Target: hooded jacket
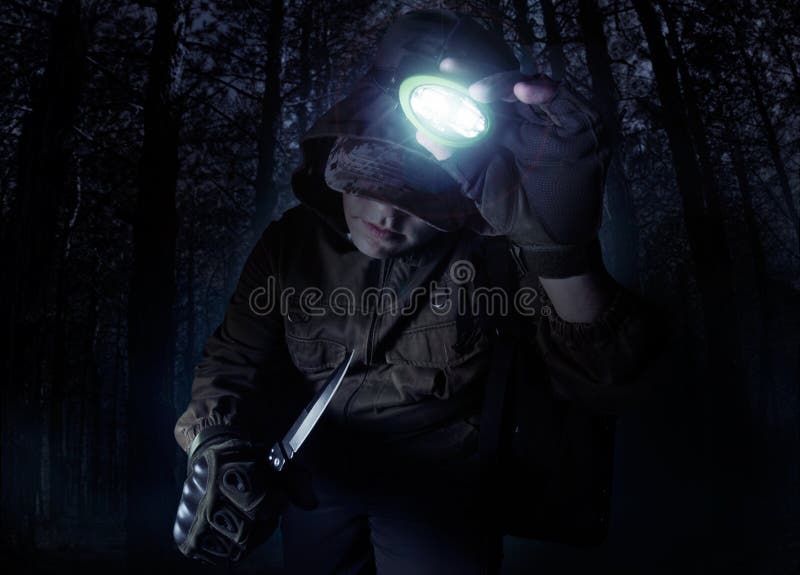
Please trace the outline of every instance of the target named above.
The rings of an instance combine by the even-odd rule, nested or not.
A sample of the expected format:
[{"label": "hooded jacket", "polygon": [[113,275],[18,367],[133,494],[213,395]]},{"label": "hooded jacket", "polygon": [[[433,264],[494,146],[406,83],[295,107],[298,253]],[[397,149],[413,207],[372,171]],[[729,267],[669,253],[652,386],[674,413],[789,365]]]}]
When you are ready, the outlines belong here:
[{"label": "hooded jacket", "polygon": [[[382,139],[401,124],[386,120],[391,111],[372,75],[356,85],[359,99],[347,98],[319,120],[303,141],[304,163],[293,175],[293,191],[301,203],[268,226],[248,258],[222,323],[206,342],[203,359],[195,370],[191,400],[175,426],[176,441],[187,452],[202,430],[224,426],[271,443],[284,433],[302,407],[352,348],[357,352],[349,371],[327,409],[323,425],[380,446],[380,452],[403,453],[426,459],[469,456],[477,447],[479,414],[489,365],[489,339],[475,323],[464,319],[479,292],[484,238],[479,234],[478,213],[454,193],[440,202],[456,207],[461,219],[423,248],[400,256],[378,260],[364,255],[349,240],[340,193],[327,187],[323,175],[328,152],[336,135],[371,134]],[[538,280],[540,269],[520,264],[520,285],[528,287],[533,313],[525,317],[531,339],[545,369],[539,375],[541,383],[600,412],[614,413],[623,407],[656,344],[642,300],[620,286],[599,319],[589,324],[566,323],[550,308]],[[454,32],[470,25],[454,16],[435,34],[413,33],[405,40],[389,34],[378,54],[386,54],[386,43],[401,43],[405,55],[428,51],[466,53],[482,46],[471,29],[466,43]],[[490,60],[495,70],[511,64],[507,53]],[[409,65],[409,58],[400,58],[395,65]],[[372,101],[373,109],[353,104]],[[505,299],[512,309],[513,293]]]}]

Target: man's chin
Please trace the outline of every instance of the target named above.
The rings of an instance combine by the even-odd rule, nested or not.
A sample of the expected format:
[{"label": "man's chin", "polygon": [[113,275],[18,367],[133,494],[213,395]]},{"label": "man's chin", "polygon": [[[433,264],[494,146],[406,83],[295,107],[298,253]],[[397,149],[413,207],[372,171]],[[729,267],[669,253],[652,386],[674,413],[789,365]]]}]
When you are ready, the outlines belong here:
[{"label": "man's chin", "polygon": [[368,238],[361,236],[353,237],[353,243],[360,252],[373,259],[385,259],[402,255],[414,249],[407,246],[399,246],[386,245],[376,241],[372,241]]},{"label": "man's chin", "polygon": [[385,247],[377,245],[367,239],[361,237],[353,238],[353,243],[361,253],[373,259],[385,259],[394,255],[392,250]]}]

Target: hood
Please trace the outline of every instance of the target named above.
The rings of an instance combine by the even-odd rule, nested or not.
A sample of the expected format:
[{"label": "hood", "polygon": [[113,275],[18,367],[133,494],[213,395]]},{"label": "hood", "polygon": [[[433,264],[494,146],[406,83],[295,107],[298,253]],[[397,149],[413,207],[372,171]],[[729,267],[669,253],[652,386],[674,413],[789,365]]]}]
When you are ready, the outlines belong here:
[{"label": "hood", "polygon": [[[316,212],[343,234],[347,233],[339,192],[332,189],[325,183],[325,170],[328,156],[337,138],[345,137],[351,141],[396,146],[400,156],[425,160],[430,171],[442,171],[435,158],[416,142],[416,130],[403,114],[397,95],[398,86],[406,77],[416,74],[439,74],[439,63],[446,57],[453,57],[469,63],[471,71],[447,76],[468,84],[492,73],[519,68],[519,64],[508,45],[465,14],[443,10],[415,10],[400,16],[388,29],[380,43],[371,68],[355,85],[350,94],[324,114],[301,139],[303,163],[293,174],[292,182],[295,195],[303,203]],[[441,186],[436,190],[414,189],[414,193],[395,193],[389,188],[383,194],[373,188],[363,195],[382,200],[416,216],[442,231],[454,231],[463,227],[482,229],[480,214],[473,202],[464,196],[454,179],[449,186]],[[447,214],[440,208],[447,205]]]}]

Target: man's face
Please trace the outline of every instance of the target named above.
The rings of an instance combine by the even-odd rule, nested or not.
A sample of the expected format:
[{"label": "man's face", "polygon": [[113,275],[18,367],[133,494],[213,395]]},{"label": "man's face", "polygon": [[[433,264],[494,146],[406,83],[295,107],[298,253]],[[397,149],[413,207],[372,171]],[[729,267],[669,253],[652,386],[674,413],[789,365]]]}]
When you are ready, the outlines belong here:
[{"label": "man's face", "polygon": [[342,197],[345,218],[354,244],[363,253],[371,258],[380,259],[392,257],[411,250],[426,243],[441,232],[415,216],[402,211],[386,203],[343,192]]}]

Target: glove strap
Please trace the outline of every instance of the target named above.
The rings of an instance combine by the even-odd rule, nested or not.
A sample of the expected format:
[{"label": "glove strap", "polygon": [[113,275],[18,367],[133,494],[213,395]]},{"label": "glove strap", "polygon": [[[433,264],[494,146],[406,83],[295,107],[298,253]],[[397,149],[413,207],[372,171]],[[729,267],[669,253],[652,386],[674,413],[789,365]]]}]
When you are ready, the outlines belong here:
[{"label": "glove strap", "polygon": [[583,245],[532,245],[520,244],[512,241],[512,253],[518,265],[521,277],[530,272],[538,277],[551,278],[563,278],[582,274],[600,269],[602,265],[602,254],[599,240],[596,236],[590,243]]}]

